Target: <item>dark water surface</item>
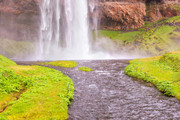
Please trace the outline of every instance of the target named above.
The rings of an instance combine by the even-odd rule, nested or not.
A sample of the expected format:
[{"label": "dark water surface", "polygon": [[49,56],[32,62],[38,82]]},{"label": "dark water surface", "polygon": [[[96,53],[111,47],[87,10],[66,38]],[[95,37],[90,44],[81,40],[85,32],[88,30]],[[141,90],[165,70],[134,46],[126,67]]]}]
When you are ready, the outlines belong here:
[{"label": "dark water surface", "polygon": [[63,68],[53,67],[56,69],[60,70],[65,74],[69,76],[74,81],[75,91],[75,98],[71,105],[69,109],[69,120],[180,120],[180,102],[176,98],[172,98],[166,97],[155,88],[154,87],[150,87],[144,84],[134,80],[124,74],[124,68],[128,65],[122,61],[118,60],[109,60],[107,61],[78,61],[79,66],[86,66],[95,70],[92,72],[87,72],[79,71],[78,67],[74,68]]}]

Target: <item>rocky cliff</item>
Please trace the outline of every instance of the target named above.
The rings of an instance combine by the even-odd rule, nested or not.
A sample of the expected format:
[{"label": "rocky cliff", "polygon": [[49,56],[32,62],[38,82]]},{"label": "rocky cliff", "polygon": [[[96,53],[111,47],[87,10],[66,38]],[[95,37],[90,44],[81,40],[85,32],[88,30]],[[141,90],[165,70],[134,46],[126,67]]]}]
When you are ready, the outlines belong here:
[{"label": "rocky cliff", "polygon": [[117,30],[121,30],[124,25],[125,29],[135,29],[141,27],[143,24],[144,26],[144,21],[155,21],[160,19],[164,17],[171,17],[175,16],[180,15],[180,0],[100,0],[98,4],[97,2],[96,8],[93,14],[98,13],[99,17],[100,28],[102,29]]},{"label": "rocky cliff", "polygon": [[25,13],[26,14],[38,14],[39,12],[39,5],[38,7],[39,0],[0,0],[0,12],[6,13],[21,14]]},{"label": "rocky cliff", "polygon": [[38,2],[38,0],[0,0],[0,38],[4,38],[12,40],[21,41],[26,41],[33,40],[33,41],[38,39],[38,34],[37,36],[40,19],[40,12]]},{"label": "rocky cliff", "polygon": [[133,2],[135,3],[129,2],[101,2],[99,5],[99,9],[100,9],[99,13],[99,17],[101,21],[100,20],[101,28],[104,29],[117,30],[122,29],[123,25],[125,28],[126,29],[133,29],[141,27],[143,24],[144,26],[144,21],[143,19],[146,15],[145,6],[146,5],[140,2]]},{"label": "rocky cliff", "polygon": [[180,15],[180,0],[167,0],[151,1],[149,0],[149,2],[146,2],[146,16],[145,20],[154,21],[158,20],[164,17],[171,17],[175,16]]},{"label": "rocky cliff", "polygon": [[[98,22],[100,27],[98,28],[103,29],[114,30],[118,30],[122,29],[123,25],[126,29],[135,29],[140,27],[145,24],[144,23],[145,20],[154,21],[162,18],[163,17],[170,17],[175,16],[180,14],[180,0],[100,0],[96,0],[96,5],[94,10],[90,15],[90,19],[94,15],[98,16]],[[39,29],[40,17],[40,11],[39,4],[40,0],[0,0],[0,37],[12,39],[17,40],[35,40],[39,39],[37,34]],[[91,2],[91,0],[88,1]],[[16,31],[13,30],[15,29]]]},{"label": "rocky cliff", "polygon": [[40,17],[40,12],[38,2],[38,0],[0,0],[0,54],[10,58],[22,58],[20,59],[27,58],[32,58],[31,54],[35,53],[35,42],[38,41],[39,37],[38,33],[39,31]]}]

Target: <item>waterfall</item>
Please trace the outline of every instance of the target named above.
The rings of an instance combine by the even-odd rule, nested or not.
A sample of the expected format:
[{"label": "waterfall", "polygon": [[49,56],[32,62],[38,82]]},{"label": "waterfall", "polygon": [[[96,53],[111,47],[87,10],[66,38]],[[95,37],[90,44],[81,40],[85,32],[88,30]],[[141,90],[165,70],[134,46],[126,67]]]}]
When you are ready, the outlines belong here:
[{"label": "waterfall", "polygon": [[107,41],[106,39],[97,39],[98,34],[97,29],[98,31],[98,25],[99,19],[98,18],[99,11],[97,6],[98,0],[41,0],[40,4],[41,16],[40,37],[38,49],[38,60],[59,60],[92,59],[112,59],[112,49],[114,49],[114,45],[111,40]]},{"label": "waterfall", "polygon": [[93,25],[91,29],[95,31],[95,34],[97,38],[98,23],[99,21],[99,13],[97,9],[96,11],[96,6],[98,5],[96,5],[98,2],[98,0],[92,0],[89,2],[90,14],[92,14],[93,17],[91,18],[92,20],[91,21],[91,25]]},{"label": "waterfall", "polygon": [[88,4],[87,0],[41,0],[40,4],[41,16],[40,38],[39,45],[39,59],[44,60],[66,59],[87,59],[89,55],[89,32],[88,11]]}]

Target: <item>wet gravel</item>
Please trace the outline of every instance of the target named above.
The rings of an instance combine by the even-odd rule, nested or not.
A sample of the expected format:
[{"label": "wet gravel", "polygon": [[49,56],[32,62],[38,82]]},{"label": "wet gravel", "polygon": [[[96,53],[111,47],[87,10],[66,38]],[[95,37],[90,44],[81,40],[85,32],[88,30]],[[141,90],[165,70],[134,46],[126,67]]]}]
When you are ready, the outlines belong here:
[{"label": "wet gravel", "polygon": [[[124,68],[128,65],[124,61],[116,60],[110,60],[106,61],[78,61],[79,65],[77,68],[65,68],[53,67],[56,69],[60,70],[65,74],[69,76],[74,81],[75,91],[75,98],[71,105],[69,109],[69,120],[180,120],[180,102],[175,98],[170,98],[165,96],[161,93],[155,88],[144,84],[129,77],[124,73]],[[94,72],[87,72],[79,71],[78,67],[84,66],[94,69]]]}]

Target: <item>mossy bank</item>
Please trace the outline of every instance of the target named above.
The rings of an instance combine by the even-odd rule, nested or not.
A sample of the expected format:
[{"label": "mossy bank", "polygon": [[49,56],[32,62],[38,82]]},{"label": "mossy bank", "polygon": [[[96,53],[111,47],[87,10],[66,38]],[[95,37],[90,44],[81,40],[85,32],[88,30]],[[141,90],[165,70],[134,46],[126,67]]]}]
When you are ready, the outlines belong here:
[{"label": "mossy bank", "polygon": [[78,64],[77,62],[73,61],[51,61],[53,62],[49,62],[39,63],[42,65],[50,65],[59,67],[72,68],[76,67]]},{"label": "mossy bank", "polygon": [[[101,38],[105,38],[110,39],[115,43],[113,47],[116,49],[116,52],[128,53],[129,54],[135,54],[137,53],[142,56],[148,55],[146,56],[157,56],[172,51],[180,51],[180,40],[179,42],[180,36],[180,16],[174,16],[176,17],[168,18],[164,18],[158,21],[154,22],[146,22],[144,26],[136,30],[132,30],[112,31],[108,31],[104,30],[98,31],[98,37]],[[170,22],[171,24],[168,23]]]},{"label": "mossy bank", "polygon": [[180,100],[180,52],[170,52],[172,53],[167,53],[160,57],[154,57],[141,59],[137,59],[130,61],[130,63],[125,69],[125,73],[130,76],[149,82],[153,83],[158,89],[166,95],[169,96],[174,96]]},{"label": "mossy bank", "polygon": [[73,98],[74,94],[74,88],[72,80],[68,77],[63,74],[59,71],[52,69],[44,67],[36,66],[22,66],[18,65],[14,62],[0,55],[0,106],[1,104],[0,111],[0,120],[51,120],[49,119],[56,120],[61,120],[68,119],[68,106]]}]

